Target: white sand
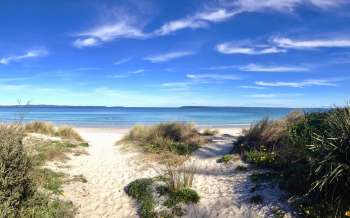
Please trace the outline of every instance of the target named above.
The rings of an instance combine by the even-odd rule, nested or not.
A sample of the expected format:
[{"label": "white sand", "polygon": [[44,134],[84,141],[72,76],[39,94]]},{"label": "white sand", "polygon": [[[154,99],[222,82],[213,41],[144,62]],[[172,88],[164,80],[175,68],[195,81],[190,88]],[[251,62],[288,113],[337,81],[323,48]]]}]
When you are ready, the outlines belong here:
[{"label": "white sand", "polygon": [[[88,155],[84,155],[72,157],[66,164],[70,166],[69,168],[61,168],[62,171],[71,175],[82,175],[87,179],[87,183],[76,182],[64,185],[64,199],[71,200],[77,209],[77,217],[115,217],[119,218],[128,217],[137,217],[137,209],[134,201],[125,194],[124,187],[132,181],[138,178],[152,177],[158,175],[153,167],[140,159],[136,151],[126,151],[120,146],[115,146],[114,143],[122,137],[127,130],[125,129],[77,129],[84,139],[89,142]],[[279,190],[264,189],[269,199],[269,202],[259,207],[251,205],[247,200],[252,194],[250,190],[252,186],[248,180],[248,173],[237,173],[234,169],[238,164],[242,164],[239,160],[233,165],[227,166],[223,164],[216,163],[216,159],[230,152],[232,146],[231,142],[233,138],[218,138],[217,141],[205,146],[195,153],[193,158],[198,168],[198,174],[195,179],[193,188],[198,191],[201,199],[198,204],[189,207],[187,217],[228,217],[232,218],[251,217],[262,217],[267,216],[271,206],[277,204],[274,201],[280,197]],[[221,133],[236,135],[240,133],[241,129],[221,129]],[[273,191],[272,198],[270,191]]]}]

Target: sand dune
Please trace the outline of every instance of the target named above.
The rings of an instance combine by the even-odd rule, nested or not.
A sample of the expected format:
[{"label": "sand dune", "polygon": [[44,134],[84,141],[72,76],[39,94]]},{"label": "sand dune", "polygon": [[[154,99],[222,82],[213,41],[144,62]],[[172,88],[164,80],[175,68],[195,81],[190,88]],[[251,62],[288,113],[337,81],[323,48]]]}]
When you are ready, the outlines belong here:
[{"label": "sand dune", "polygon": [[[72,157],[66,164],[69,167],[59,169],[70,175],[82,175],[87,179],[87,183],[76,182],[68,184],[64,186],[64,199],[72,201],[77,209],[77,217],[138,217],[135,202],[125,194],[124,187],[129,183],[137,178],[152,177],[158,175],[154,167],[145,161],[140,161],[139,153],[135,151],[126,151],[120,146],[115,146],[114,143],[123,136],[126,131],[125,129],[77,129],[83,138],[89,142],[88,155],[84,155]],[[188,214],[185,217],[228,217],[232,218],[251,217],[267,217],[272,206],[277,205],[280,194],[279,190],[267,190],[268,202],[262,206],[252,206],[247,200],[251,195],[250,190],[252,185],[248,182],[248,173],[238,173],[234,170],[236,166],[242,163],[238,160],[232,165],[228,165],[216,163],[216,159],[229,152],[232,147],[232,137],[219,137],[211,143],[203,147],[197,151],[191,161],[195,161],[198,169],[193,188],[198,191],[201,198],[200,202],[196,205],[190,205],[187,209]],[[223,129],[222,133],[228,133],[235,135],[239,134],[240,129]],[[276,194],[270,196],[268,191],[272,191]]]}]

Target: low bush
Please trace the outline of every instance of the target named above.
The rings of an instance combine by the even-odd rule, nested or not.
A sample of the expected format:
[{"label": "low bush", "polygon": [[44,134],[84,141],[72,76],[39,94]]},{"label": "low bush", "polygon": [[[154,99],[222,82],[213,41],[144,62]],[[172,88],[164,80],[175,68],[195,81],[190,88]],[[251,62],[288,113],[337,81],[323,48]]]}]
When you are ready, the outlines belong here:
[{"label": "low bush", "polygon": [[184,204],[192,203],[198,203],[200,198],[196,191],[193,190],[189,188],[182,188],[182,189],[170,193],[170,197],[165,203],[166,206],[171,207],[172,207],[180,203],[186,203]]},{"label": "low bush", "polygon": [[248,168],[246,166],[240,165],[238,166],[237,166],[235,170],[237,171],[244,172],[248,171]]},{"label": "low bush", "polygon": [[218,161],[215,162],[220,163],[225,163],[226,164],[232,161],[233,160],[233,156],[228,154],[226,155],[225,155],[222,157],[216,160]]},{"label": "low bush", "polygon": [[274,152],[268,152],[262,148],[261,150],[250,150],[244,153],[243,159],[250,163],[251,163],[260,167],[270,167],[274,164],[276,164],[276,153]]},{"label": "low bush", "polygon": [[32,166],[29,158],[22,144],[22,140],[24,136],[22,129],[18,126],[1,124],[0,127],[0,214],[7,216],[16,215],[25,202],[32,196],[35,190],[35,186],[31,177]]},{"label": "low bush", "polygon": [[153,180],[151,179],[139,179],[130,183],[126,188],[126,193],[132,197],[136,199],[140,206],[140,208],[139,212],[142,218],[152,218],[156,217],[156,214],[154,210],[155,206],[155,201],[153,196],[152,187]]},{"label": "low bush", "polygon": [[173,122],[168,123],[162,123],[157,125],[151,126],[137,126],[133,127],[130,131],[121,141],[123,143],[128,143],[136,145],[144,148],[148,151],[155,153],[170,152],[182,155],[186,155],[191,153],[198,148],[199,145],[203,143],[203,139],[198,131],[193,125],[185,123]]},{"label": "low bush", "polygon": [[9,125],[1,124],[0,127],[0,211],[1,217],[73,217],[74,212],[71,204],[54,198],[41,190],[42,189],[49,190],[53,193],[58,193],[60,185],[59,174],[48,170],[39,168],[37,164],[32,159],[31,155],[29,155],[23,144],[24,130],[21,125]]}]

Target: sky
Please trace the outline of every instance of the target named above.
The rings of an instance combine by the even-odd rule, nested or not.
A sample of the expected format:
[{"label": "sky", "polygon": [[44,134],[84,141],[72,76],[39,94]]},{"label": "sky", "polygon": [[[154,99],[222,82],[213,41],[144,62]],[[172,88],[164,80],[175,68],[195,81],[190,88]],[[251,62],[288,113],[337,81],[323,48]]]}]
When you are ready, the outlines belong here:
[{"label": "sky", "polygon": [[0,105],[13,105],[19,101],[33,104],[76,105],[171,107],[190,105],[195,106],[260,106],[283,107],[322,107],[336,105],[343,105],[349,100],[350,86],[350,0],[179,0],[175,1],[161,0],[131,0],[127,1],[83,0],[53,0],[49,1],[31,0],[24,1],[14,0],[2,0],[0,6],[1,33],[0,38]]}]

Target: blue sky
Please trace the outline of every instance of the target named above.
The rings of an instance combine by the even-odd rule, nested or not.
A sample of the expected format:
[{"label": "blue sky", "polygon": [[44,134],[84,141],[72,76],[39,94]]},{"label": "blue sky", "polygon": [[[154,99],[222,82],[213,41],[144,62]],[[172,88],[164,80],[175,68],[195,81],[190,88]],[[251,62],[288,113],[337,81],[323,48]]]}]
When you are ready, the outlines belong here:
[{"label": "blue sky", "polygon": [[217,0],[213,1],[189,0],[169,1],[165,0],[95,1],[57,1],[44,2],[37,0],[20,1],[14,0],[5,0],[0,4],[2,24],[0,38],[0,105],[16,104],[18,99],[36,104],[135,106],[171,106],[194,105],[223,106],[268,106],[313,107],[335,105],[342,105],[349,99],[350,65],[350,0]]}]

